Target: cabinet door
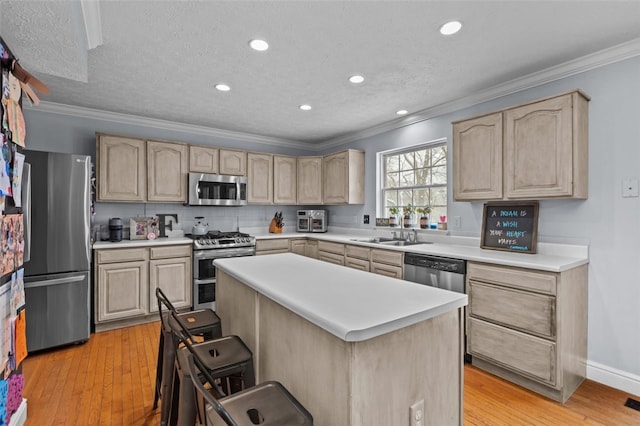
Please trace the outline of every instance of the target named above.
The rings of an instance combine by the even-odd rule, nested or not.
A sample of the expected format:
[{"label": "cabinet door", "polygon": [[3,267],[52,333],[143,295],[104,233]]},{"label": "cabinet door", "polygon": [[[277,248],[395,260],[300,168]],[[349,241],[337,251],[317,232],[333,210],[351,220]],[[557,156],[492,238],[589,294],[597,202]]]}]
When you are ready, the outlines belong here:
[{"label": "cabinet door", "polygon": [[323,204],[322,191],[323,184],[322,179],[322,157],[299,157],[297,160],[297,196],[298,204]]},{"label": "cabinet door", "polygon": [[290,240],[290,252],[300,255],[304,256],[306,255],[306,251],[307,241],[306,239],[292,239],[294,240]]},{"label": "cabinet door", "polygon": [[295,157],[279,156],[273,156],[273,200],[275,204],[282,204],[295,205],[297,201],[297,161]]},{"label": "cabinet door", "polygon": [[188,161],[187,156],[188,146],[183,144],[151,141],[147,141],[148,196],[147,197],[148,201],[169,202],[186,202],[186,196]]},{"label": "cabinet door", "polygon": [[305,256],[308,257],[315,259],[319,258],[318,240],[308,240],[306,246],[305,252]]},{"label": "cabinet door", "polygon": [[364,260],[356,258],[345,256],[345,261],[344,265],[351,268],[361,270],[367,272],[371,271],[370,270],[370,263],[368,260]]},{"label": "cabinet door", "polygon": [[191,257],[185,257],[183,258],[173,258],[153,260],[149,260],[149,300],[150,312],[157,312],[158,308],[155,292],[158,287],[165,293],[173,305],[177,308],[191,307],[192,303]]},{"label": "cabinet door", "polygon": [[324,203],[329,204],[344,204],[348,202],[348,189],[349,185],[348,164],[348,152],[345,151],[324,157],[323,162],[323,185]]},{"label": "cabinet door", "polygon": [[247,153],[243,151],[220,149],[219,152],[219,174],[241,176],[246,176],[247,168]]},{"label": "cabinet door", "polygon": [[453,179],[454,199],[458,201],[465,200],[485,200],[502,198],[503,193],[502,124],[502,112],[454,123],[453,128]]},{"label": "cabinet door", "polygon": [[394,266],[386,264],[379,263],[371,261],[370,264],[370,272],[394,278],[403,279],[403,268],[400,266]]},{"label": "cabinet door", "polygon": [[274,239],[256,240],[256,255],[260,255],[281,253],[285,253],[289,252],[289,239],[283,238],[282,239],[278,238],[279,239]]},{"label": "cabinet door", "polygon": [[322,261],[339,265],[344,266],[344,255],[341,255],[330,252],[320,251],[318,253],[318,259]]},{"label": "cabinet door", "polygon": [[97,201],[145,201],[147,194],[146,145],[144,140],[105,135],[97,135],[97,152],[98,186]]},{"label": "cabinet door", "polygon": [[521,198],[564,197],[572,195],[573,183],[573,129],[572,99],[570,94],[514,108],[505,111],[504,159],[505,169],[505,197],[515,199]]},{"label": "cabinet door", "polygon": [[197,146],[190,146],[189,151],[189,172],[196,172],[212,174],[218,174],[219,156],[219,149],[217,148]]},{"label": "cabinet door", "polygon": [[148,261],[136,261],[98,265],[97,274],[97,322],[141,316],[148,314],[148,275],[147,271]]},{"label": "cabinet door", "polygon": [[258,204],[273,204],[273,156],[269,154],[249,153],[247,155],[248,168],[247,173],[248,177],[247,182],[247,202]]}]

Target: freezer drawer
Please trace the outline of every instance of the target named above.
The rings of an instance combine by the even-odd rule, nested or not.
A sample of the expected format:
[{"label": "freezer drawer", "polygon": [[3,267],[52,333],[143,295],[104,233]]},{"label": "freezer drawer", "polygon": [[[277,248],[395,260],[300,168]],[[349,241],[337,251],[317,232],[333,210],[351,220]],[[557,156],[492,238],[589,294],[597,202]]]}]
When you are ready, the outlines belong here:
[{"label": "freezer drawer", "polygon": [[83,342],[89,339],[90,331],[89,271],[83,272],[25,278],[25,298],[27,314],[26,328],[27,340],[27,350],[31,352],[74,342]]}]

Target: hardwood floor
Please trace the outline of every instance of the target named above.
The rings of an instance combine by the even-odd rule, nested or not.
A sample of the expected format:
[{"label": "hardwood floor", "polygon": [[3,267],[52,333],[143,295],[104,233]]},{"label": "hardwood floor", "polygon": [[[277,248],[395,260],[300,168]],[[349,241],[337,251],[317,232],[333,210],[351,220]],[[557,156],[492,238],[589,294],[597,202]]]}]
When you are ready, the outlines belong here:
[{"label": "hardwood floor", "polygon": [[[160,421],[160,409],[152,410],[159,326],[159,322],[93,334],[86,344],[29,355],[23,363],[25,378],[24,394],[28,401],[27,426],[58,425],[158,425]],[[465,396],[464,419],[467,425],[640,425],[640,412],[624,406],[627,397],[639,398],[594,382],[587,380],[564,405],[546,399],[471,366],[465,367]]]}]

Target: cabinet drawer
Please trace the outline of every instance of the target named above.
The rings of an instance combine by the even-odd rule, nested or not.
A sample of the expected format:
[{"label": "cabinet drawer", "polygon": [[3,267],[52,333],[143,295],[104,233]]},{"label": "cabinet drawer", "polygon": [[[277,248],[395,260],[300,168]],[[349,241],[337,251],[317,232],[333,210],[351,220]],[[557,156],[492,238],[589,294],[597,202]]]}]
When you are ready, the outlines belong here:
[{"label": "cabinet drawer", "polygon": [[345,255],[352,258],[362,259],[363,260],[369,261],[371,249],[364,247],[352,245],[345,245]]},{"label": "cabinet drawer", "polygon": [[129,249],[114,249],[100,250],[96,251],[97,257],[97,263],[101,264],[104,263],[110,263],[134,261],[148,260],[148,252],[147,248],[131,248]]},{"label": "cabinet drawer", "polygon": [[557,383],[556,372],[556,343],[509,329],[477,319],[470,318],[468,332],[468,349],[470,354],[494,363],[522,374],[532,379],[552,386],[561,385]]},{"label": "cabinet drawer", "polygon": [[165,246],[151,247],[150,250],[151,259],[171,258],[182,257],[191,257],[192,247],[191,245],[176,245],[174,246]]},{"label": "cabinet drawer", "polygon": [[556,295],[556,274],[517,268],[501,267],[473,263],[469,262],[467,268],[467,274],[469,279],[486,282],[499,284],[514,288],[518,288],[552,295]]},{"label": "cabinet drawer", "polygon": [[401,266],[396,266],[378,263],[372,261],[370,264],[370,272],[394,278],[403,279],[403,270]]},{"label": "cabinet drawer", "polygon": [[324,241],[318,241],[318,247],[319,251],[324,252],[328,252],[338,254],[344,256],[345,251],[344,244],[330,242]]},{"label": "cabinet drawer", "polygon": [[403,264],[403,253],[399,251],[380,250],[376,249],[371,249],[371,261],[374,262],[397,266],[402,268]]},{"label": "cabinet drawer", "polygon": [[345,266],[355,269],[356,269],[368,272],[370,271],[370,263],[368,260],[364,260],[356,258],[349,257],[345,257]]},{"label": "cabinet drawer", "polygon": [[282,252],[289,252],[289,239],[285,238],[280,239],[276,239],[260,240],[256,241],[256,251],[279,250],[283,250]]},{"label": "cabinet drawer", "polygon": [[555,297],[529,292],[479,283],[470,279],[468,288],[469,300],[469,312],[471,316],[479,317],[527,332],[554,339],[556,334],[555,329]]},{"label": "cabinet drawer", "polygon": [[320,251],[319,250],[318,257],[319,260],[344,266],[344,256],[342,255],[337,254],[328,252]]}]

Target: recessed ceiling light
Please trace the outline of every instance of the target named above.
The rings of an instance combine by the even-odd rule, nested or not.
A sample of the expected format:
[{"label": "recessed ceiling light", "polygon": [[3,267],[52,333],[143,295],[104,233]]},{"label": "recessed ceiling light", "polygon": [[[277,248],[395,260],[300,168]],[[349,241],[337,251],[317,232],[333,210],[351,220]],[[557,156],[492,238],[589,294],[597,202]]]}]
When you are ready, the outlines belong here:
[{"label": "recessed ceiling light", "polygon": [[364,77],[360,75],[354,75],[348,78],[351,83],[357,84],[361,83],[364,81]]},{"label": "recessed ceiling light", "polygon": [[310,110],[313,108],[309,105],[307,104],[303,104],[299,106],[299,109],[306,111]]},{"label": "recessed ceiling light", "polygon": [[258,51],[266,51],[269,47],[268,43],[266,41],[258,39],[254,39],[249,42],[250,47],[255,50]]},{"label": "recessed ceiling light", "polygon": [[395,113],[398,115],[405,115],[409,112],[408,111],[403,109],[404,110],[399,110]]},{"label": "recessed ceiling light", "polygon": [[230,90],[230,86],[229,86],[225,84],[217,84],[215,87],[217,90],[225,92]]},{"label": "recessed ceiling light", "polygon": [[451,21],[444,24],[440,27],[440,33],[443,35],[451,35],[456,33],[460,30],[462,26],[461,22],[457,21]]}]

